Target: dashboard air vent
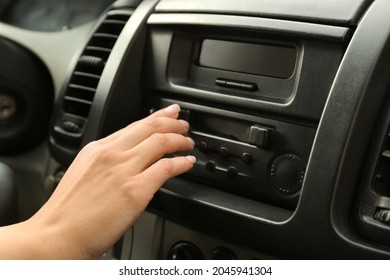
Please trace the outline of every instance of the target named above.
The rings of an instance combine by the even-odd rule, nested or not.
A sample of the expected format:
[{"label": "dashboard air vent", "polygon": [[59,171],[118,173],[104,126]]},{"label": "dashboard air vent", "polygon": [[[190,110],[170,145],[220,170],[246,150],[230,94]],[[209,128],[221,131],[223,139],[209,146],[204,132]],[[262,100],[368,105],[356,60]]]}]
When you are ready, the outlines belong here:
[{"label": "dashboard air vent", "polygon": [[378,159],[376,172],[374,176],[373,184],[373,188],[375,192],[382,196],[390,197],[390,132],[386,134],[382,148],[381,153]]},{"label": "dashboard air vent", "polygon": [[61,111],[54,126],[53,137],[56,143],[68,149],[77,150],[80,148],[84,129],[95,94],[97,88],[106,63],[115,44],[121,32],[132,13],[132,10],[113,10],[108,12],[91,37],[78,60],[68,84],[65,88],[61,106]]},{"label": "dashboard air vent", "polygon": [[386,109],[382,120],[377,123],[376,131],[378,135],[374,136],[371,145],[371,149],[366,160],[367,167],[365,175],[362,181],[362,188],[360,194],[358,215],[356,216],[357,228],[361,233],[370,239],[379,241],[390,246],[390,124],[389,126],[390,115]]}]

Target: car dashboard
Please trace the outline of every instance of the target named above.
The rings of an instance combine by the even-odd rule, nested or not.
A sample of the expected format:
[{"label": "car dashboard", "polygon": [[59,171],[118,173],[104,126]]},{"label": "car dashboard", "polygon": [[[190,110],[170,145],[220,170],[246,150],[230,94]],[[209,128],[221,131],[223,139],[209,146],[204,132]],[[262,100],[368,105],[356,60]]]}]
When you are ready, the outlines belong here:
[{"label": "car dashboard", "polygon": [[142,216],[103,258],[116,259],[388,259],[390,255],[390,180],[389,113],[390,35],[389,2],[385,0],[305,1],[233,0],[217,1],[144,0],[86,1],[38,1],[33,6],[20,1],[0,5],[0,160],[10,166],[16,175],[18,187],[18,220],[27,219],[49,198],[69,165],[83,146],[149,114],[162,107],[175,103],[182,107],[180,117],[191,124],[189,135],[197,144],[191,154],[197,156],[197,163],[190,171],[165,183],[155,196]]}]

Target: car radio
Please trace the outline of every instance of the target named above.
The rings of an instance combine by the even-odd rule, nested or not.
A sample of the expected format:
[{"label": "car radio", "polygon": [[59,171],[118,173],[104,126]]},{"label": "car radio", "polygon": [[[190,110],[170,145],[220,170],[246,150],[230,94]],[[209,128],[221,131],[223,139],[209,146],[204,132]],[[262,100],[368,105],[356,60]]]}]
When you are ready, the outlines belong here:
[{"label": "car radio", "polygon": [[146,40],[145,61],[142,78],[142,87],[145,91],[144,110],[153,110],[178,102],[183,110],[182,117],[190,122],[190,135],[197,145],[191,153],[197,157],[197,164],[184,176],[208,186],[247,198],[290,209],[295,209],[303,183],[311,149],[324,105],[343,53],[343,42],[346,32],[326,27],[320,30],[322,36],[310,36],[306,29],[294,30],[276,30],[272,33],[261,28],[221,28],[222,24],[226,18],[215,16],[216,22],[205,25],[196,20],[181,24],[170,22],[171,18],[156,14],[148,19],[150,29]]},{"label": "car radio", "polygon": [[[183,108],[179,118],[188,120],[190,124],[189,136],[195,141],[195,149],[190,153],[197,157],[197,164],[184,176],[189,179],[200,181],[214,187],[259,201],[264,201],[289,208],[295,207],[303,181],[307,162],[316,130],[315,127],[298,125],[293,123],[247,115],[189,103],[166,99],[152,98],[146,103],[152,106],[147,108],[149,112],[176,102]],[[182,155],[182,153],[178,153],[171,156]]]}]

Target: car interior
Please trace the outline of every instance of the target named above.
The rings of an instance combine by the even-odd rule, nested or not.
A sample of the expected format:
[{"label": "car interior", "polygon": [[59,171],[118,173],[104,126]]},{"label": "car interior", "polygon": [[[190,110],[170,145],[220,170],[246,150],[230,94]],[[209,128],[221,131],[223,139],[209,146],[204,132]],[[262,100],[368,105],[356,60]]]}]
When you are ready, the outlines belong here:
[{"label": "car interior", "polygon": [[180,117],[191,124],[189,135],[197,143],[192,153],[198,160],[190,171],[166,182],[156,194],[144,214],[101,259],[168,260],[203,259],[214,260],[277,259],[390,259],[390,1],[384,0],[244,0],[0,0],[0,224],[4,225],[28,219],[43,205],[54,191],[65,171],[82,147],[152,113],[158,109],[176,103],[182,107]]}]

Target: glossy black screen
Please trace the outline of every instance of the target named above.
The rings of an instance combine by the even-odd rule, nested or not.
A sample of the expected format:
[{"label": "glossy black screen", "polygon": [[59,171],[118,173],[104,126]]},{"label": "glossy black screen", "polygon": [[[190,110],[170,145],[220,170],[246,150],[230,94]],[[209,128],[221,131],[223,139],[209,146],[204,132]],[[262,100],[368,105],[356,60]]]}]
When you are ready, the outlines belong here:
[{"label": "glossy black screen", "polygon": [[202,42],[198,61],[200,66],[232,71],[287,79],[291,77],[294,73],[297,56],[297,51],[295,47],[291,46],[281,46],[262,44],[257,44],[218,40],[206,39]]}]

